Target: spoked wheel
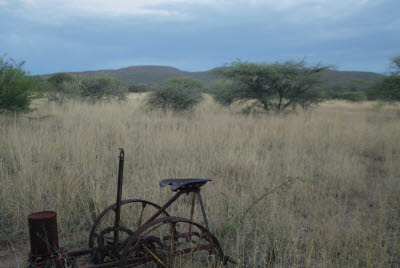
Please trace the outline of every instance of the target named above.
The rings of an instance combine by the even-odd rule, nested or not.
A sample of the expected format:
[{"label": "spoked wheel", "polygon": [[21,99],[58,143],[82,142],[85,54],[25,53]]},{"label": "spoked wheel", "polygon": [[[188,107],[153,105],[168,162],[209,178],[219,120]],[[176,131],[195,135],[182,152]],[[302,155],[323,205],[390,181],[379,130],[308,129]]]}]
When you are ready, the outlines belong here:
[{"label": "spoked wheel", "polygon": [[223,266],[225,259],[222,249],[216,237],[201,225],[184,218],[172,217],[167,217],[155,220],[145,225],[141,226],[138,231],[122,244],[119,250],[120,256],[120,267],[162,267],[166,268],[179,267],[219,267]]},{"label": "spoked wheel", "polygon": [[[156,212],[160,209],[160,206],[149,201],[137,199],[122,200],[121,208],[119,244],[133,234],[142,224]],[[115,221],[116,204],[113,204],[105,209],[96,219],[91,229],[89,236],[89,248],[105,248],[113,242],[113,228]],[[160,216],[161,217],[170,216],[165,210]],[[100,244],[99,246],[98,240]]]}]

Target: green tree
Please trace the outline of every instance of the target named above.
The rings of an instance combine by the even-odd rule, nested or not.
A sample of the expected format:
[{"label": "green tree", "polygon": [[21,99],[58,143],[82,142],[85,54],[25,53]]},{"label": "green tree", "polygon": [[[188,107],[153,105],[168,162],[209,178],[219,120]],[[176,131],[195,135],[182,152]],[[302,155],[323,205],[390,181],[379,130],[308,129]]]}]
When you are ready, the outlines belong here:
[{"label": "green tree", "polygon": [[50,89],[47,94],[47,96],[50,101],[54,101],[58,103],[63,103],[67,99],[74,98],[79,94],[80,90],[80,81],[72,75],[68,73],[57,73],[50,76],[47,80],[50,84]]},{"label": "green tree", "polygon": [[152,109],[160,109],[164,110],[171,109],[175,111],[182,111],[191,109],[198,104],[203,100],[202,91],[204,87],[200,81],[191,78],[185,77],[173,77],[175,78],[170,78],[160,85],[154,86],[151,92],[146,100],[146,105]]},{"label": "green tree", "polygon": [[400,75],[400,55],[398,56],[397,56],[392,59],[391,66],[392,71],[391,74],[394,75]]},{"label": "green tree", "polygon": [[393,75],[391,75],[382,79],[368,92],[368,98],[371,100],[380,100],[390,102],[396,101],[400,101],[400,76],[391,74]]},{"label": "green tree", "polygon": [[215,81],[209,86],[209,93],[213,95],[214,99],[214,100],[223,105],[229,105],[233,102],[240,97],[240,93],[244,90],[238,87],[241,85],[232,80],[228,79],[219,79]]},{"label": "green tree", "polygon": [[371,85],[367,80],[359,79],[351,79],[348,84],[342,87],[341,92],[340,90],[338,99],[343,99],[345,100],[357,102],[358,101],[362,101],[366,100],[366,92]]},{"label": "green tree", "polygon": [[298,106],[305,108],[322,100],[322,95],[315,87],[319,82],[317,74],[328,68],[319,65],[308,67],[304,61],[287,61],[283,63],[261,64],[237,61],[232,63],[228,68],[218,69],[217,73],[232,81],[232,85],[227,89],[214,92],[214,97],[216,101],[224,105],[228,105],[236,101],[244,101],[255,100],[252,103],[253,108],[260,107],[266,111],[273,111],[278,113],[288,108],[294,108]]},{"label": "green tree", "polygon": [[57,73],[52,75],[47,79],[47,80],[55,86],[57,86],[63,83],[64,82],[70,82],[76,79],[75,78],[73,75],[72,75],[68,73]]},{"label": "green tree", "polygon": [[388,76],[382,79],[371,88],[368,93],[368,98],[374,100],[379,100],[391,102],[394,101],[400,101],[400,56],[396,56],[398,57],[393,58],[391,64],[392,71]]},{"label": "green tree", "polygon": [[30,111],[30,105],[33,100],[41,97],[46,87],[38,76],[28,76],[26,72],[23,69],[24,62],[18,63],[14,60],[10,58],[2,57],[0,60],[0,113],[21,113]]},{"label": "green tree", "polygon": [[122,100],[126,99],[126,95],[128,91],[128,89],[126,85],[118,79],[106,76],[85,79],[80,82],[80,94],[82,98],[92,102],[115,99],[118,100]]}]

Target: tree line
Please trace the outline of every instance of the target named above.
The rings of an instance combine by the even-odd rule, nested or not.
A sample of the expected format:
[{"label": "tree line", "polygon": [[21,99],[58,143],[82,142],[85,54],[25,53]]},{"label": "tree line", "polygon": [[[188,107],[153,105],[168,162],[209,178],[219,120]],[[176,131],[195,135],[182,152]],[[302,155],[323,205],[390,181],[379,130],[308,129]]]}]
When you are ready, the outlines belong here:
[{"label": "tree line", "polygon": [[0,58],[0,113],[21,113],[30,111],[30,104],[34,99],[46,97],[50,101],[62,103],[70,99],[77,99],[91,103],[114,100],[120,101],[125,99],[128,92],[149,92],[146,98],[146,106],[152,109],[183,111],[190,110],[203,100],[203,93],[209,93],[221,105],[228,106],[234,103],[245,103],[245,112],[257,110],[277,114],[287,110],[308,109],[322,101],[329,99],[345,99],[354,101],[367,100],[378,100],[390,102],[400,101],[400,56],[396,56],[391,63],[391,72],[377,82],[372,84],[362,80],[354,80],[345,88],[339,88],[322,84],[320,78],[321,73],[330,67],[319,65],[309,65],[304,60],[298,61],[293,60],[268,64],[236,61],[225,67],[219,68],[214,71],[220,78],[210,85],[206,86],[198,80],[187,77],[176,77],[170,78],[159,84],[128,84],[110,76],[100,76],[89,78],[80,78],[68,73],[56,73],[45,79],[39,76],[30,76],[23,68],[24,62],[19,63],[10,58],[4,57]]}]

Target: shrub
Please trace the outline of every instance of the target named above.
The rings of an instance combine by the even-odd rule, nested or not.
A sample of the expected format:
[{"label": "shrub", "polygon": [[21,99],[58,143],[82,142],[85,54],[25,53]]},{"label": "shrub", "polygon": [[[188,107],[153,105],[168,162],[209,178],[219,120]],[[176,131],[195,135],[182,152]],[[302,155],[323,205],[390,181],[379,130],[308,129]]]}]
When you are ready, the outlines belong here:
[{"label": "shrub", "polygon": [[128,91],[132,93],[139,93],[146,92],[151,90],[151,85],[142,83],[137,84],[131,83],[133,84],[128,85]]},{"label": "shrub", "polygon": [[220,79],[221,80],[217,80],[212,84],[210,86],[210,92],[213,96],[215,101],[220,104],[223,105],[229,105],[236,100],[240,98],[239,94],[244,89],[240,89],[240,84],[236,83],[232,80]]},{"label": "shrub", "polygon": [[201,82],[197,80],[191,78],[183,77],[177,77],[168,79],[160,85],[154,86],[151,92],[146,100],[146,105],[152,109],[161,109],[165,111],[169,109],[176,111],[180,111],[189,110],[193,108],[203,100],[202,92],[203,86]]},{"label": "shrub", "polygon": [[66,73],[58,73],[51,76],[47,79],[51,86],[47,96],[50,101],[54,101],[58,103],[63,103],[67,99],[73,98],[79,95],[80,91],[80,81],[70,74]]},{"label": "shrub", "polygon": [[400,101],[400,56],[393,58],[391,63],[392,71],[389,76],[382,79],[371,88],[368,93],[368,98],[374,100],[374,99],[391,102]]},{"label": "shrub", "polygon": [[23,69],[24,62],[18,63],[14,59],[2,57],[0,60],[0,113],[20,113],[30,111],[30,105],[33,100],[42,96],[42,92],[46,89],[45,85],[38,76],[28,76],[26,72]]},{"label": "shrub", "polygon": [[56,87],[64,82],[70,82],[75,80],[75,77],[72,75],[68,73],[57,73],[52,75],[47,79],[50,83],[51,83]]},{"label": "shrub", "polygon": [[391,75],[382,79],[373,86],[368,92],[368,99],[373,100],[379,100],[383,101],[390,102],[400,101],[400,76],[399,76],[392,74]]},{"label": "shrub", "polygon": [[104,76],[102,77],[98,77],[85,79],[81,81],[80,86],[80,94],[83,99],[91,102],[95,102],[105,100],[112,100],[110,99],[122,100],[126,99],[126,94],[128,90],[126,85],[119,80],[111,77]]}]

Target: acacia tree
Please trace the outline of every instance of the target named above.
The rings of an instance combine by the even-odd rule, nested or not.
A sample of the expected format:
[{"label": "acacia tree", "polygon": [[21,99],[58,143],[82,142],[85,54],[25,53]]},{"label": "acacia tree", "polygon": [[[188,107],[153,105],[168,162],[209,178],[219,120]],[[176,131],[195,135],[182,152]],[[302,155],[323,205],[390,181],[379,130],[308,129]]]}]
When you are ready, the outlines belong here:
[{"label": "acacia tree", "polygon": [[228,68],[223,68],[216,71],[219,74],[232,81],[231,87],[214,91],[214,97],[216,101],[224,105],[229,105],[236,101],[245,101],[254,100],[252,106],[260,107],[266,111],[273,111],[278,113],[290,107],[294,108],[298,105],[305,108],[322,100],[322,96],[315,86],[320,83],[317,74],[328,68],[318,65],[308,67],[303,60],[301,61],[287,61],[283,63],[261,64],[237,61],[232,63]]},{"label": "acacia tree", "polygon": [[394,75],[400,75],[400,55],[398,56],[397,56],[392,59],[391,66],[392,70],[391,74]]},{"label": "acacia tree", "polygon": [[39,77],[35,76],[28,76],[26,72],[23,69],[24,62],[18,63],[12,59],[2,57],[0,60],[0,113],[20,113],[30,111],[30,103],[35,99],[41,97],[42,93],[45,89],[45,86]]},{"label": "acacia tree", "polygon": [[396,56],[398,57],[393,58],[391,64],[392,71],[388,76],[380,80],[368,93],[368,99],[376,99],[389,102],[400,101],[400,56]]}]

